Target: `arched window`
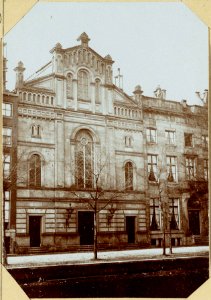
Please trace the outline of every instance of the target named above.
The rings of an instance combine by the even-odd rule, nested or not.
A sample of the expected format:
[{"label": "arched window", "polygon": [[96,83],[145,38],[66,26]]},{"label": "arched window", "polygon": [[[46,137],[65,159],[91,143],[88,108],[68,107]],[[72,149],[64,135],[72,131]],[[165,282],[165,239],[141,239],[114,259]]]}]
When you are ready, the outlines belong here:
[{"label": "arched window", "polygon": [[97,79],[95,81],[95,103],[100,103],[100,81],[101,80]]},{"label": "arched window", "polygon": [[87,100],[88,98],[88,75],[86,71],[82,70],[80,70],[78,74],[78,98],[80,99]]},{"label": "arched window", "polygon": [[76,150],[75,154],[76,162],[76,168],[75,172],[76,178],[76,183],[77,187],[82,188],[92,188],[93,186],[93,141],[91,136],[87,130],[82,130],[77,134],[76,141]]},{"label": "arched window", "polygon": [[39,155],[37,154],[33,154],[30,159],[29,164],[29,186],[32,187],[40,187],[41,185],[41,159]]},{"label": "arched window", "polygon": [[67,98],[72,98],[73,94],[72,78],[72,74],[68,73],[67,76],[66,90],[66,94]]},{"label": "arched window", "polygon": [[36,136],[36,125],[32,125],[31,130],[32,128],[32,136]]},{"label": "arched window", "polygon": [[41,133],[41,129],[39,125],[37,127],[37,136],[40,136]]},{"label": "arched window", "polygon": [[133,190],[133,166],[131,162],[127,162],[125,165],[125,189],[128,190]]},{"label": "arched window", "polygon": [[31,93],[29,93],[28,96],[28,101],[31,101]]},{"label": "arched window", "polygon": [[38,138],[39,137],[40,139],[41,135],[41,129],[40,125],[34,125],[36,124],[32,125],[31,129],[31,133],[32,137]]}]

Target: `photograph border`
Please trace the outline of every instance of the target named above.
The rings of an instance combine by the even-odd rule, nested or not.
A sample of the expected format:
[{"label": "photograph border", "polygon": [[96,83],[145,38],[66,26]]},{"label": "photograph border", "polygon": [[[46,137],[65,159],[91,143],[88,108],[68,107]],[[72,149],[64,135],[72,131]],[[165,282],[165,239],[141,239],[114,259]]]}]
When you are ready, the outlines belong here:
[{"label": "photograph border", "polygon": [[[8,32],[31,10],[33,6],[39,2],[106,2],[104,1],[74,1],[62,0],[64,1],[56,0],[51,1],[27,0],[2,0],[0,5],[0,9],[1,37],[1,45],[0,49],[2,59],[3,46],[3,36]],[[174,0],[170,1],[166,0],[162,0],[144,1],[140,0],[138,1],[129,1],[132,2],[175,2],[184,4],[205,23],[208,28],[209,40],[209,71],[211,68],[210,62],[211,46],[211,33],[210,29],[211,25],[211,0],[182,0],[184,1]],[[3,265],[1,264],[0,278],[2,278],[0,283],[1,291],[1,299],[4,300],[11,299],[9,300],[18,299],[24,300],[29,299],[28,297],[12,277],[7,271]],[[210,296],[211,292],[211,278],[192,294],[187,298],[192,300],[199,299],[208,300]],[[0,90],[2,96],[3,94],[3,85],[1,79],[0,86]],[[209,91],[211,91],[211,79],[209,73]],[[3,60],[1,59],[0,65],[1,75],[3,67],[2,64]],[[209,118],[211,114],[211,105],[208,106]],[[105,1],[108,2],[129,2],[127,1]],[[2,151],[2,137],[0,140],[0,146]],[[209,139],[209,149],[211,149],[211,139]],[[211,277],[211,271],[209,266],[209,277]],[[209,135],[211,128],[211,124],[209,124]],[[211,217],[211,210],[209,205],[209,213]],[[2,177],[2,168],[0,172],[1,179]],[[63,298],[54,298],[54,300],[59,299],[61,300]],[[2,195],[2,183],[0,186]],[[209,241],[210,239],[210,230],[209,232]],[[210,158],[209,160],[209,168],[210,166]],[[209,188],[211,183],[209,180]],[[148,298],[140,298],[143,299],[150,299]],[[209,198],[210,201],[210,195]],[[2,235],[2,229],[1,232]],[[2,236],[1,239],[2,242]],[[69,299],[65,298],[67,300]]]}]

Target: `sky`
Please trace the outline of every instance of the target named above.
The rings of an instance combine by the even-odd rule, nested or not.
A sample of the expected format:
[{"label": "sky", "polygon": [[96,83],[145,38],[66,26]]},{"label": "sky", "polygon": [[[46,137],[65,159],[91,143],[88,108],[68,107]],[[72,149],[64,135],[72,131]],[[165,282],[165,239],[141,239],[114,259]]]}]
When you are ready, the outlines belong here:
[{"label": "sky", "polygon": [[154,96],[153,92],[158,85],[167,91],[167,100],[180,101],[185,98],[189,104],[202,105],[201,100],[196,96],[195,91],[203,93],[204,89],[208,89],[208,30],[205,24],[182,3],[142,3],[103,2],[99,3],[59,2],[44,2],[36,4],[5,36],[4,41],[6,43],[5,52],[8,61],[7,84],[7,89],[13,90],[15,86],[15,74],[13,70],[19,61],[23,62],[26,69],[24,77],[26,79],[51,60],[50,50],[59,42],[65,49],[80,44],[77,39],[84,30],[90,38],[89,46],[103,57],[109,54],[115,62],[113,66],[113,76],[117,75],[118,67],[123,77],[123,89],[127,94],[132,95],[135,86],[140,84],[145,96]]}]

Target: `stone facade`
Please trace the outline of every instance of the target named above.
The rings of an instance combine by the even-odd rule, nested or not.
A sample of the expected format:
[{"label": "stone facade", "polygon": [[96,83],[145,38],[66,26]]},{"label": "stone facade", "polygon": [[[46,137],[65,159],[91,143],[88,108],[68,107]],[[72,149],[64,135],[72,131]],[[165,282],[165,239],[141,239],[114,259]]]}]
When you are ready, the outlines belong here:
[{"label": "stone facade", "polygon": [[[18,126],[17,137],[18,143],[17,156],[21,158],[17,166],[16,241],[19,249],[42,246],[49,250],[76,249],[80,246],[93,244],[94,213],[89,204],[96,192],[96,187],[100,187],[98,202],[99,213],[97,213],[98,243],[104,247],[125,247],[129,244],[137,247],[158,246],[162,244],[164,226],[167,242],[171,239],[174,245],[187,245],[193,243],[193,237],[208,236],[208,229],[207,163],[208,154],[207,143],[208,128],[207,121],[207,102],[202,106],[189,106],[185,101],[179,102],[166,100],[166,91],[158,87],[155,92],[155,97],[144,96],[140,86],[136,86],[132,96],[127,95],[122,89],[113,83],[112,65],[113,61],[110,55],[103,57],[89,47],[89,37],[84,33],[79,37],[80,45],[64,49],[59,43],[50,51],[53,59],[28,80],[24,81],[24,65],[20,62],[16,68],[16,92],[18,96]],[[196,183],[196,190],[190,188],[191,181]],[[197,194],[198,187],[204,185],[201,194]]]}]

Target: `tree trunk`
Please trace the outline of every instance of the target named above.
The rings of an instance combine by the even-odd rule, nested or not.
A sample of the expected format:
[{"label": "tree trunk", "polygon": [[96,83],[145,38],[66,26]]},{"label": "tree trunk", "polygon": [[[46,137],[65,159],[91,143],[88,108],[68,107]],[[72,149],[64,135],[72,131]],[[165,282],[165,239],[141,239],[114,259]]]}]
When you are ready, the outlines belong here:
[{"label": "tree trunk", "polygon": [[166,240],[165,227],[163,230],[163,255],[166,255]]},{"label": "tree trunk", "polygon": [[97,245],[97,212],[95,207],[94,214],[94,259],[97,259],[97,254],[98,250]]},{"label": "tree trunk", "polygon": [[173,252],[172,249],[172,245],[171,232],[171,226],[170,228],[170,235],[169,240],[170,238],[169,244],[170,254],[174,253]]}]

